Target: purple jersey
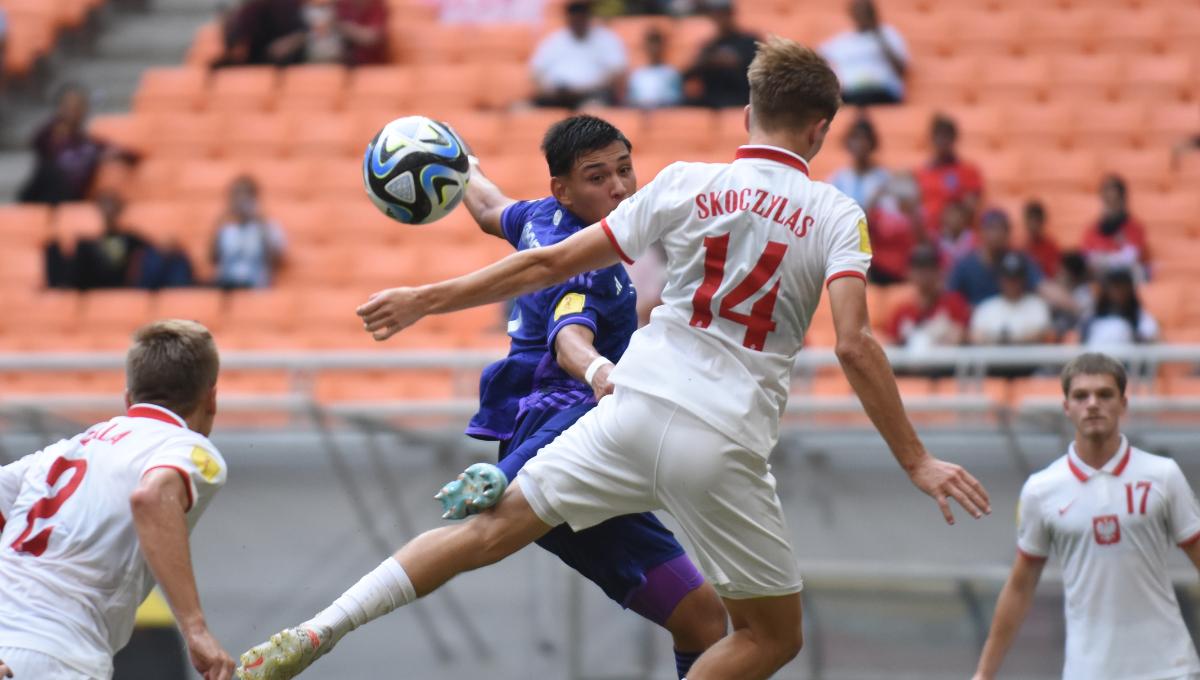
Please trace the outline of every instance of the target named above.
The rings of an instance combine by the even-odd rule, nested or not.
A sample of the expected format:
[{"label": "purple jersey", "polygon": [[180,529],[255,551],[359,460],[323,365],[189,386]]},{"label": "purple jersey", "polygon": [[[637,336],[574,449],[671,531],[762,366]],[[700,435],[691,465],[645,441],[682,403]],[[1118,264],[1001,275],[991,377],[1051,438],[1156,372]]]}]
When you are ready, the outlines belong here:
[{"label": "purple jersey", "polygon": [[[518,297],[514,302],[508,328],[511,343],[509,355],[483,370],[480,387],[480,408],[471,421],[465,433],[480,439],[504,441],[512,437],[519,414],[532,409],[562,409],[593,400],[591,388],[570,376],[558,366],[554,348],[555,339],[562,329],[573,324],[586,326],[594,332],[596,350],[615,363],[620,359],[637,324],[635,290],[623,266],[619,265],[584,273],[564,283]],[[503,235],[518,251],[553,244],[588,226],[551,196],[540,200],[517,202],[504,210],[501,221]]]}]

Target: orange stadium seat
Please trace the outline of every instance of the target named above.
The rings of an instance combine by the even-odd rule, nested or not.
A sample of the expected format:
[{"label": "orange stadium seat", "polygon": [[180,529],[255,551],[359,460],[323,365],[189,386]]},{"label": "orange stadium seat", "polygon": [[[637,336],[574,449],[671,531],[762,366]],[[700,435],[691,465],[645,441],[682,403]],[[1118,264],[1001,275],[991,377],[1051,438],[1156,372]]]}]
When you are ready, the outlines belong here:
[{"label": "orange stadium seat", "polygon": [[1106,51],[1122,52],[1128,54],[1155,51],[1163,47],[1168,36],[1168,15],[1165,6],[1148,6],[1117,8],[1107,8],[1100,13],[1097,31],[1098,47]]},{"label": "orange stadium seat", "polygon": [[73,248],[75,242],[81,238],[93,238],[98,236],[102,233],[103,225],[101,214],[95,204],[83,202],[77,203],[64,203],[56,206],[52,219],[52,227],[55,238],[69,248]]},{"label": "orange stadium seat", "polygon": [[695,62],[701,47],[715,35],[715,29],[711,21],[704,17],[686,17],[674,20],[670,39],[667,45],[667,62],[680,68],[685,68]]},{"label": "orange stadium seat", "polygon": [[349,76],[346,68],[338,65],[303,65],[288,68],[283,71],[278,98],[275,103],[275,109],[282,111],[301,111],[310,112],[335,110],[341,107]]},{"label": "orange stadium seat", "polygon": [[486,104],[487,100],[482,91],[492,86],[485,78],[485,70],[481,64],[467,63],[456,64],[452,63],[424,62],[415,65],[414,88],[414,103],[424,114],[439,118],[449,115],[453,112],[481,108]]},{"label": "orange stadium seat", "polygon": [[[691,160],[685,156],[691,152],[716,150],[718,120],[711,110],[700,108],[671,108],[652,111],[645,119],[645,142],[654,149],[661,151],[675,151],[684,155],[680,160]],[[732,154],[733,149],[729,149],[728,153]]]},{"label": "orange stadium seat", "polygon": [[1089,54],[1068,53],[1051,56],[1051,97],[1066,102],[1104,102],[1115,99],[1119,96],[1120,75],[1124,60],[1116,55],[1107,53]]},{"label": "orange stadium seat", "polygon": [[[7,336],[18,335],[49,341],[54,337],[63,335],[79,327],[80,294],[72,291],[39,290],[31,295],[29,289],[23,289],[13,296],[11,288],[9,292],[0,292],[3,296],[4,307],[9,313],[0,316],[0,332]],[[36,343],[28,349],[36,348]]]},{"label": "orange stadium seat", "polygon": [[539,108],[533,109],[512,111],[507,118],[506,134],[509,138],[508,143],[510,149],[520,154],[537,153],[543,136],[548,128],[554,123],[568,116],[570,112],[564,109]]},{"label": "orange stadium seat", "polygon": [[1026,32],[1027,52],[1035,54],[1077,53],[1091,51],[1097,44],[1098,12],[1088,5],[1082,3],[1076,7],[1043,9],[1039,7],[1035,9],[1036,13],[1028,23]]},{"label": "orange stadium seat", "polygon": [[345,198],[364,199],[364,191],[361,158],[348,156],[314,159],[312,180],[313,179],[315,195],[331,199]]},{"label": "orange stadium seat", "polygon": [[216,200],[226,196],[229,186],[234,179],[245,172],[245,163],[228,160],[198,160],[182,163],[178,166],[176,191],[179,197],[190,199],[203,199]]},{"label": "orange stadium seat", "polygon": [[1200,130],[1200,104],[1176,102],[1156,102],[1148,108],[1148,123],[1146,131],[1150,144],[1169,147]]},{"label": "orange stadium seat", "polygon": [[981,70],[981,85],[976,94],[979,101],[988,105],[1044,101],[1050,94],[1050,63],[1047,58],[1036,53],[1028,56],[994,56],[987,59],[987,67]]},{"label": "orange stadium seat", "polygon": [[280,273],[278,281],[280,288],[291,286],[314,286],[318,285],[341,286],[353,284],[359,262],[366,256],[358,244],[347,244],[336,241],[327,245],[316,247],[298,242],[292,245],[286,255],[284,268]]},{"label": "orange stadium seat", "polygon": [[996,55],[1016,54],[1022,51],[1028,18],[1024,13],[1013,11],[998,12],[974,7],[947,9],[945,13],[952,28],[947,35],[952,53],[958,54],[965,53],[980,54],[989,59]]},{"label": "orange stadium seat", "polygon": [[390,20],[389,32],[389,46],[393,61],[412,64],[458,64],[464,62],[467,53],[459,27],[451,25],[434,24],[415,24],[406,18],[393,16]]},{"label": "orange stadium seat", "polygon": [[276,289],[239,291],[230,296],[225,318],[223,322],[227,328],[235,328],[277,333],[284,333],[294,330],[303,323],[301,301],[298,288],[280,286]]},{"label": "orange stadium seat", "polygon": [[467,34],[463,37],[464,60],[469,63],[486,64],[492,62],[503,62],[525,64],[529,59],[537,43],[534,31],[526,24],[493,24],[462,27]]},{"label": "orange stadium seat", "polygon": [[0,289],[7,288],[19,288],[29,290],[42,281],[44,276],[44,257],[40,244],[32,243],[20,244],[6,244],[6,248],[0,249]]},{"label": "orange stadium seat", "polygon": [[188,66],[206,68],[212,64],[223,53],[223,39],[221,27],[217,21],[212,21],[200,27],[196,32],[185,58],[185,62]]},{"label": "orange stadium seat", "polygon": [[80,321],[87,334],[95,333],[130,334],[152,317],[152,299],[150,294],[141,290],[94,290],[83,294]]},{"label": "orange stadium seat", "polygon": [[[875,107],[867,114],[874,124],[880,140],[881,146],[891,151],[898,149],[909,150],[923,150],[928,148],[927,144],[931,122],[935,110],[925,106],[913,104],[900,106]],[[856,117],[852,114],[840,121],[847,131]],[[966,138],[971,134],[959,124],[960,138]],[[838,135],[835,139],[840,143],[844,135]],[[953,119],[954,114],[948,111]]]},{"label": "orange stadium seat", "polygon": [[[904,37],[915,58],[923,61],[927,61],[955,54],[955,50],[960,46],[953,36],[955,26],[950,12],[926,12],[920,11],[906,12],[889,10],[884,15],[886,21],[896,27]],[[849,29],[848,20],[843,11],[839,11],[841,28],[836,31]],[[822,39],[835,34],[834,26],[827,26],[827,32],[821,34]]]},{"label": "orange stadium seat", "polygon": [[392,65],[359,66],[351,72],[344,99],[343,106],[347,111],[368,110],[388,110],[396,112],[403,111],[410,107],[416,95],[414,91],[415,79],[413,69],[407,66]]},{"label": "orange stadium seat", "polygon": [[497,62],[483,65],[488,86],[481,94],[485,108],[506,110],[517,104],[527,101],[532,97],[534,90],[533,83],[527,64],[517,62]]},{"label": "orange stadium seat", "polygon": [[[991,149],[1005,146],[1012,142],[1006,137],[1005,110],[994,106],[970,106],[968,107],[955,107],[948,110],[949,114],[957,121],[961,139],[965,142],[969,140],[973,146]],[[922,145],[925,144],[925,126],[922,126]]]},{"label": "orange stadium seat", "polygon": [[211,113],[163,113],[148,115],[146,119],[153,139],[155,156],[175,156],[185,160],[215,156],[221,148],[222,125],[224,120],[221,116]]},{"label": "orange stadium seat", "polygon": [[1151,148],[1149,149],[1112,149],[1101,154],[1100,161],[1100,169],[1104,172],[1111,172],[1123,176],[1129,184],[1133,193],[1147,190],[1160,191],[1167,189],[1171,185],[1170,162],[1170,150],[1161,148]]},{"label": "orange stadium seat", "polygon": [[141,80],[134,95],[134,109],[139,112],[192,112],[200,109],[204,100],[209,74],[207,70],[200,68],[183,66],[185,67],[160,67],[147,69],[142,75]]},{"label": "orange stadium seat", "polygon": [[985,182],[985,188],[989,195],[995,192],[1001,195],[1022,194],[1027,191],[1028,181],[1027,174],[1028,156],[1025,151],[1007,147],[990,153],[978,159]]},{"label": "orange stadium seat", "polygon": [[130,114],[112,114],[95,116],[88,121],[88,131],[98,138],[121,148],[143,153],[149,150],[154,143],[153,133],[148,119]]},{"label": "orange stadium seat", "polygon": [[10,20],[11,26],[8,33],[3,57],[4,72],[19,77],[28,75],[37,63],[52,47],[55,37],[55,29],[52,19],[46,16],[30,15],[11,15]]},{"label": "orange stadium seat", "polygon": [[317,111],[307,112],[298,110],[282,120],[276,115],[275,125],[284,131],[283,135],[287,142],[287,148],[284,153],[296,157],[324,158],[356,155],[362,153],[374,132],[365,135],[359,133],[354,117],[339,113]]},{"label": "orange stadium seat", "polygon": [[[128,204],[122,217],[122,221],[139,234],[161,247],[180,240],[199,226],[196,222],[196,216],[192,205],[175,200],[165,201],[136,201]],[[202,225],[206,228],[210,225]]]},{"label": "orange stadium seat", "polygon": [[[645,64],[645,54],[642,47],[646,33],[653,28],[663,34],[668,44],[673,27],[673,23],[669,18],[657,16],[620,16],[607,21],[607,27],[613,31],[623,42],[630,57],[631,65],[638,66]],[[748,7],[740,12],[740,17],[744,26],[752,27],[748,17]]]},{"label": "orange stadium seat", "polygon": [[[1152,242],[1157,234],[1172,235],[1183,238],[1195,238],[1200,236],[1200,194],[1189,188],[1181,187],[1169,192],[1149,194],[1135,194],[1131,197],[1132,211],[1149,229]],[[1160,255],[1164,253],[1163,249],[1154,246],[1155,254]],[[1191,266],[1195,267],[1199,261],[1193,261]],[[1192,251],[1188,255],[1196,255]]]},{"label": "orange stadium seat", "polygon": [[1050,155],[1053,147],[1066,146],[1077,115],[1076,107],[1068,103],[1046,103],[1035,105],[1015,103],[1004,107],[1005,135],[1010,144],[1045,151],[1045,155]]},{"label": "orange stadium seat", "polygon": [[1094,187],[1086,191],[1046,192],[1045,203],[1048,215],[1048,222],[1054,236],[1062,247],[1066,249],[1077,247],[1080,243],[1085,232],[1092,228],[1100,213],[1100,201]]},{"label": "orange stadium seat", "polygon": [[1125,149],[1145,145],[1148,122],[1148,108],[1145,102],[1136,100],[1125,100],[1118,102],[1111,102],[1098,106],[1080,106],[1079,115],[1075,116],[1069,132],[1073,145],[1090,148]]},{"label": "orange stadium seat", "polygon": [[0,204],[0,241],[8,247],[41,244],[50,234],[50,220],[51,212],[48,206],[37,204]]},{"label": "orange stadium seat", "polygon": [[242,67],[221,69],[215,72],[211,80],[206,101],[206,107],[209,111],[224,112],[244,112],[263,111],[271,109],[277,97],[278,72],[275,68],[263,66],[244,66]]},{"label": "orange stadium seat", "polygon": [[1192,101],[1199,93],[1192,61],[1193,54],[1147,55],[1134,56],[1129,59],[1124,70],[1125,79],[1121,89],[1122,96],[1142,98],[1147,101]]},{"label": "orange stadium seat", "polygon": [[980,85],[979,79],[983,61],[979,56],[971,54],[958,54],[934,59],[923,60],[918,67],[914,67],[908,76],[910,96],[910,101],[914,103],[935,106],[946,106],[973,103]]},{"label": "orange stadium seat", "polygon": [[507,139],[503,134],[504,126],[504,117],[493,112],[460,111],[443,120],[451,125],[483,161],[485,166],[488,158],[497,153],[504,151]]},{"label": "orange stadium seat", "polygon": [[245,164],[246,171],[255,178],[266,201],[274,203],[279,202],[284,205],[298,199],[306,199],[321,191],[314,180],[316,161],[310,158],[266,158],[246,159]]},{"label": "orange stadium seat", "polygon": [[277,158],[294,154],[296,144],[306,141],[305,137],[293,135],[279,114],[255,112],[228,112],[218,118],[220,134],[215,138],[219,155],[224,158],[235,159]]}]

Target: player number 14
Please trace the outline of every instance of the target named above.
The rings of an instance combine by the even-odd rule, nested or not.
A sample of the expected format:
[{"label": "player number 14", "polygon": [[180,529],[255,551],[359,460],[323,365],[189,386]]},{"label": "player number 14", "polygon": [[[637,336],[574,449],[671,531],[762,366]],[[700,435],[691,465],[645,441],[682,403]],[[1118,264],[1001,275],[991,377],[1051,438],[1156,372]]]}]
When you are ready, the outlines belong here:
[{"label": "player number 14", "polygon": [[[777,328],[772,318],[780,285],[779,279],[753,304],[749,314],[733,311],[735,307],[762,290],[778,269],[787,250],[787,243],[768,242],[763,253],[754,267],[742,281],[721,300],[718,311],[719,316],[745,326],[746,330],[743,346],[756,350],[762,350],[768,334]],[[705,277],[693,297],[693,313],[689,325],[700,328],[708,328],[713,319],[713,298],[723,282],[730,238],[730,233],[704,238],[705,258]]]}]

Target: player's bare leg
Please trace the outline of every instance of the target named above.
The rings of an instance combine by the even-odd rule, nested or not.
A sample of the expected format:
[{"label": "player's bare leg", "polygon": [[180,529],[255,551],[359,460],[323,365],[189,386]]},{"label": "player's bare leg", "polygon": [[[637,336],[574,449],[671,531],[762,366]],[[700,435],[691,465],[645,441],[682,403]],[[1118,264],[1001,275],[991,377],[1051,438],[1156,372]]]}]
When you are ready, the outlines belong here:
[{"label": "player's bare leg", "polygon": [[798,654],[803,644],[801,599],[799,594],[778,597],[745,599],[725,599],[725,606],[730,615],[734,631],[703,653],[688,675],[688,680],[754,680],[768,678]]},{"label": "player's bare leg", "polygon": [[726,612],[717,593],[706,580],[701,586],[688,593],[678,604],[663,625],[672,635],[674,652],[681,677],[690,674],[689,670],[701,654],[724,637],[728,631]]},{"label": "player's bare leg", "polygon": [[307,622],[281,632],[242,655],[238,677],[247,680],[290,680],[330,650],[345,634],[362,625],[433,591],[458,574],[495,563],[539,538],[552,528],[536,516],[518,485],[512,485],[492,511],[480,514],[461,524],[435,529],[419,535],[342,595],[329,607]]}]

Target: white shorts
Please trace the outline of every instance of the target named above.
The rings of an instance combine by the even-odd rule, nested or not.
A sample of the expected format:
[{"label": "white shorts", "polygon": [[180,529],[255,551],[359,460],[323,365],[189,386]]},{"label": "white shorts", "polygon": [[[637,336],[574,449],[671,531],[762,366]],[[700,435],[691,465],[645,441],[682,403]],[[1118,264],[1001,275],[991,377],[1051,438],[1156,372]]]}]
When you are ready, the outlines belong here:
[{"label": "white shorts", "polygon": [[529,461],[518,475],[518,483],[535,513],[549,525],[567,524],[576,532],[618,515],[665,509],[677,520],[691,544],[699,567],[722,597],[737,599],[795,594],[803,587],[770,467],[762,456],[745,449],[686,410],[655,397],[620,387]]},{"label": "white shorts", "polygon": [[20,648],[8,647],[0,647],[0,660],[10,668],[14,675],[13,680],[100,680],[92,676],[65,664],[53,657],[37,651]]}]

